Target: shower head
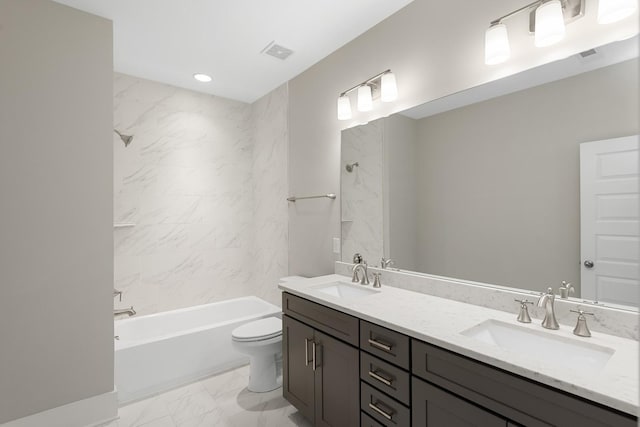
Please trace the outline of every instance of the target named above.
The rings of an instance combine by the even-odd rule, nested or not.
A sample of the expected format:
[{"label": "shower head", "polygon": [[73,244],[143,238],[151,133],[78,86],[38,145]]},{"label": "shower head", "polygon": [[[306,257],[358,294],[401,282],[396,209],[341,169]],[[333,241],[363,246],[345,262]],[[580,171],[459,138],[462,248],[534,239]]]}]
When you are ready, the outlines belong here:
[{"label": "shower head", "polygon": [[116,129],[114,129],[114,131],[121,139],[124,143],[126,148],[132,141],[134,136],[132,135],[125,135],[121,133]]},{"label": "shower head", "polygon": [[345,167],[346,171],[350,173],[353,172],[354,167],[358,167],[359,165],[359,163],[357,162],[353,162],[355,163],[347,164]]}]

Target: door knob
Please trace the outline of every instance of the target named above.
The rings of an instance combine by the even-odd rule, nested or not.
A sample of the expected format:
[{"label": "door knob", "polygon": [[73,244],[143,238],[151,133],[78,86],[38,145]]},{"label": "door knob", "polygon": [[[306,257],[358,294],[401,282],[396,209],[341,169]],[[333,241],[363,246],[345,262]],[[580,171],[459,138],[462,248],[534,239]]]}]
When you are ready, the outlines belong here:
[{"label": "door knob", "polygon": [[594,266],[594,262],[591,260],[585,260],[584,262],[584,266],[589,269],[593,268]]}]

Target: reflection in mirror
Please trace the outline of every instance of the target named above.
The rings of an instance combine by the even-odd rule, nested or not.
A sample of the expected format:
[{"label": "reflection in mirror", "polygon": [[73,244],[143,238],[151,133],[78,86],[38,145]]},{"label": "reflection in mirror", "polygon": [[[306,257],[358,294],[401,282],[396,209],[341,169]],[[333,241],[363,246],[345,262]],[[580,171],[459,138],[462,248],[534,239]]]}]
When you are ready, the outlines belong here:
[{"label": "reflection in mirror", "polygon": [[[381,257],[392,258],[399,269],[541,292],[552,286],[557,293],[562,281],[571,282],[576,292],[571,297],[618,304],[637,304],[638,298],[638,104],[638,37],[597,49],[595,55],[574,57],[435,101],[416,108],[343,131],[341,148],[342,260],[348,263],[355,252],[360,252],[371,265],[380,265]],[[345,168],[357,162],[359,167]]]}]

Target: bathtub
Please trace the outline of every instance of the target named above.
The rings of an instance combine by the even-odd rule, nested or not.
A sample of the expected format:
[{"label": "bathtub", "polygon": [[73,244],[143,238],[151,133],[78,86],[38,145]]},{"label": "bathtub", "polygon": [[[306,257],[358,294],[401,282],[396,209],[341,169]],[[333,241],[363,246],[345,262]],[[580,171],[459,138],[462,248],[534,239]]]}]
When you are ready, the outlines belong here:
[{"label": "bathtub", "polygon": [[143,398],[210,375],[247,364],[249,359],[232,348],[231,333],[234,328],[249,321],[270,316],[279,316],[282,309],[259,298],[250,296],[182,309],[116,321],[114,326],[115,334],[115,383],[118,394],[118,402],[122,404]]}]

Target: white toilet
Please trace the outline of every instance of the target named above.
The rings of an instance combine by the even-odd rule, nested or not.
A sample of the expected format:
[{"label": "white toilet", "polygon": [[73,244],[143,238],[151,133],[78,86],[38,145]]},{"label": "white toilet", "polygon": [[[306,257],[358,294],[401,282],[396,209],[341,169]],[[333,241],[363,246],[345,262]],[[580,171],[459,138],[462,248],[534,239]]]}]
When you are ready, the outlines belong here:
[{"label": "white toilet", "polygon": [[273,390],[282,385],[282,319],[275,317],[267,317],[240,326],[232,331],[232,343],[235,350],[250,357],[250,375],[248,389],[253,392],[265,392]]},{"label": "white toilet", "polygon": [[[282,383],[282,320],[277,317],[267,317],[240,326],[232,331],[232,344],[235,350],[250,357],[250,376],[248,389],[253,392],[267,392],[281,387]],[[302,280],[305,278],[298,276],[288,276],[280,279],[280,283]]]}]

